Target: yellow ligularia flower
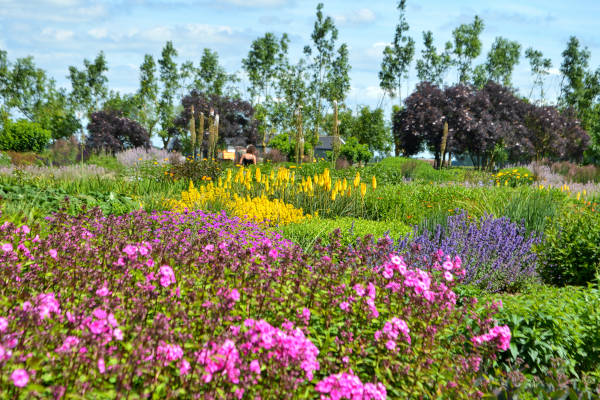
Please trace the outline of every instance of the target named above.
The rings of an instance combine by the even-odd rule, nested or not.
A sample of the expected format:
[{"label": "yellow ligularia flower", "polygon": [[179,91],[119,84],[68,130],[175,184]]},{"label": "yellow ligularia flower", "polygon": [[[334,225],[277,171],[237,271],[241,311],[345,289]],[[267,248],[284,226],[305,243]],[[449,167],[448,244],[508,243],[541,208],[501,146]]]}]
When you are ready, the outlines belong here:
[{"label": "yellow ligularia flower", "polygon": [[361,193],[361,196],[364,197],[366,193],[366,189],[367,189],[366,183],[361,183],[360,189]]},{"label": "yellow ligularia flower", "polygon": [[359,188],[358,187],[360,183],[360,174],[358,171],[355,176],[353,184],[355,188]]},{"label": "yellow ligularia flower", "polygon": [[372,187],[374,191],[377,187],[377,181],[375,175],[373,175],[372,180]]}]

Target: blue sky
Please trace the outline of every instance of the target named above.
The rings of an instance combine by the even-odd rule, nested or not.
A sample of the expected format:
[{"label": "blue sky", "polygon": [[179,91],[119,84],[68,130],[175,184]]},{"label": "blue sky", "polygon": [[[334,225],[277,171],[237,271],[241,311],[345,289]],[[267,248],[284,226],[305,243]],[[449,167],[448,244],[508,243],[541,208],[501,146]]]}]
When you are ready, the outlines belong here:
[{"label": "blue sky", "polygon": [[[251,41],[267,32],[288,33],[291,39],[291,59],[297,60],[304,45],[309,44],[317,1],[308,0],[55,0],[0,0],[0,48],[7,50],[9,59],[32,55],[38,65],[48,71],[60,86],[70,87],[66,77],[69,65],[81,67],[84,58],[93,59],[100,50],[104,50],[109,64],[109,87],[124,92],[134,92],[138,85],[138,68],[146,52],[158,58],[165,41],[172,40],[180,55],[179,61],[192,60],[197,64],[203,48],[208,47],[218,52],[222,63],[230,73],[241,71],[241,60],[248,52]],[[483,53],[477,63],[482,63],[496,35],[521,42],[523,51],[529,46],[540,50],[554,62],[553,74],[547,78],[547,89],[550,97],[555,96],[560,84],[558,69],[568,37],[574,34],[592,52],[591,65],[593,69],[600,67],[600,1],[596,0],[421,0],[408,0],[407,15],[411,35],[417,42],[417,57],[422,49],[422,31],[431,30],[439,50],[450,39],[452,30],[460,24],[471,22],[476,14],[484,20],[485,29],[482,35]],[[361,104],[376,106],[381,98],[378,77],[383,47],[392,40],[397,19],[396,0],[323,0],[325,13],[334,17],[339,31],[339,42],[346,42],[350,48],[352,90],[347,101],[350,106]],[[514,85],[525,95],[529,94],[531,83],[528,61],[523,56],[513,76]],[[416,76],[413,68],[408,89],[414,88]],[[456,81],[456,73],[452,70],[446,78],[449,83]],[[390,99],[384,101],[384,106],[389,109]]]}]

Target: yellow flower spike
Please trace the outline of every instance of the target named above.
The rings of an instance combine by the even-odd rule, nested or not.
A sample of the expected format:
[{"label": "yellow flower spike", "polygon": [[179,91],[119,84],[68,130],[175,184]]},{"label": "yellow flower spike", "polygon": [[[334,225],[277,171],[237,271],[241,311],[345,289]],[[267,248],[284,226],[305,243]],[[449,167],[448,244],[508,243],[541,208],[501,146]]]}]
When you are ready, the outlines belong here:
[{"label": "yellow flower spike", "polygon": [[367,187],[366,183],[361,183],[360,190],[362,198],[363,197],[365,196]]},{"label": "yellow flower spike", "polygon": [[580,199],[581,193],[579,192],[577,192],[576,198],[578,202]]},{"label": "yellow flower spike", "polygon": [[261,182],[261,173],[260,168],[256,168],[255,176],[256,174],[256,180],[257,182]]},{"label": "yellow flower spike", "polygon": [[508,181],[505,181],[504,184],[506,187],[508,185]]},{"label": "yellow flower spike", "polygon": [[327,191],[331,191],[332,188],[331,181],[329,180],[325,182],[325,188]]},{"label": "yellow flower spike", "polygon": [[372,180],[372,187],[374,191],[377,187],[377,181],[375,175],[373,175]]},{"label": "yellow flower spike", "polygon": [[331,201],[335,201],[336,199],[337,193],[334,189],[331,193]]},{"label": "yellow flower spike", "polygon": [[360,174],[358,171],[355,176],[353,184],[354,188],[358,188],[358,187],[360,183]]},{"label": "yellow flower spike", "polygon": [[585,198],[586,194],[586,189],[584,189],[583,191],[583,195]]},{"label": "yellow flower spike", "polygon": [[345,192],[348,186],[348,183],[346,178],[344,178],[342,184],[342,191]]}]

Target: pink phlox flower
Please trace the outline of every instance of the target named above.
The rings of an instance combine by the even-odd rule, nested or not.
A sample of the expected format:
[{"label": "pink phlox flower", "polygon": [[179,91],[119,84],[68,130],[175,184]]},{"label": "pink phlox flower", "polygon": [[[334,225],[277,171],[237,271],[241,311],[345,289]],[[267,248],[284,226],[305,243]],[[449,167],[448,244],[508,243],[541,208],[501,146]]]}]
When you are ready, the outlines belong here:
[{"label": "pink phlox flower", "polygon": [[5,252],[12,252],[13,250],[13,245],[10,243],[3,243],[1,246],[2,250]]},{"label": "pink phlox flower", "polygon": [[269,250],[268,255],[269,257],[273,258],[277,258],[279,254],[277,250],[277,249],[272,248],[274,249]]},{"label": "pink phlox flower", "polygon": [[190,363],[185,359],[182,359],[179,364],[179,368],[180,374],[181,375],[183,376],[188,374],[191,369]]},{"label": "pink phlox flower", "polygon": [[6,318],[2,317],[0,317],[0,333],[2,333],[6,331],[8,327],[8,322]]},{"label": "pink phlox flower", "polygon": [[260,376],[261,370],[260,364],[258,360],[254,360],[250,362],[250,371]]},{"label": "pink phlox flower", "polygon": [[3,362],[7,360],[12,356],[12,352],[10,349],[6,349],[4,346],[0,345],[0,362]]},{"label": "pink phlox flower", "polygon": [[160,285],[164,287],[168,287],[172,284],[177,282],[176,281],[175,276],[172,268],[171,267],[167,265],[162,265],[159,270],[160,280]]},{"label": "pink phlox flower", "polygon": [[365,289],[363,285],[358,283],[353,286],[353,288],[354,290],[359,297],[363,297],[365,294]]},{"label": "pink phlox flower", "polygon": [[95,291],[96,295],[100,297],[104,297],[109,295],[111,293],[105,285]]},{"label": "pink phlox flower", "polygon": [[38,295],[36,299],[37,307],[37,312],[41,319],[44,319],[51,316],[52,313],[56,314],[60,313],[60,305],[58,301],[55,297],[54,293],[50,292],[51,293],[42,294]]},{"label": "pink phlox flower", "polygon": [[493,340],[497,339],[498,343],[497,345],[498,349],[503,351],[507,350],[510,346],[511,332],[509,327],[505,325],[501,326],[497,326],[493,327],[490,331],[482,335],[473,337],[471,340],[476,347],[484,343],[493,341]]},{"label": "pink phlox flower", "polygon": [[97,366],[100,373],[103,374],[105,373],[106,369],[105,362],[103,358],[99,358],[97,362]]},{"label": "pink phlox flower", "polygon": [[161,341],[157,349],[156,353],[158,359],[163,361],[165,366],[170,362],[180,360],[183,356],[183,350],[179,345],[167,344]]},{"label": "pink phlox flower", "polygon": [[11,376],[14,386],[22,388],[26,386],[28,384],[29,380],[29,375],[27,371],[23,369],[17,369],[12,372]]},{"label": "pink phlox flower", "polygon": [[347,302],[345,301],[339,304],[340,309],[347,312],[349,310],[350,306],[351,305]]},{"label": "pink phlox flower", "polygon": [[123,252],[127,254],[131,260],[132,259],[136,257],[138,251],[138,247],[133,245],[128,245],[123,248]]},{"label": "pink phlox flower", "polygon": [[375,384],[371,383],[363,384],[360,379],[350,371],[350,373],[344,372],[328,376],[315,385],[315,390],[321,394],[321,400],[384,400],[388,397],[385,387],[380,383]]},{"label": "pink phlox flower", "polygon": [[77,337],[73,336],[69,336],[64,339],[64,340],[61,346],[55,350],[55,351],[59,353],[63,353],[68,352],[75,347],[80,343],[80,339]]}]

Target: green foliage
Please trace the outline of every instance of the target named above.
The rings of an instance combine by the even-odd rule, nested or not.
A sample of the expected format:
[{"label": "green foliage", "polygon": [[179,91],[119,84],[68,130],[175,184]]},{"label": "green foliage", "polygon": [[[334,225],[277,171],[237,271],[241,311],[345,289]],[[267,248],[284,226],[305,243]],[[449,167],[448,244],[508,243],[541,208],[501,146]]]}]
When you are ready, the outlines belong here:
[{"label": "green foliage", "polygon": [[519,61],[520,56],[521,46],[518,42],[510,40],[497,36],[487,56],[487,60],[484,66],[485,73],[481,76],[476,76],[476,80],[475,85],[482,88],[489,79],[506,87],[510,87],[512,74],[514,68]]},{"label": "green foliage", "polygon": [[11,159],[6,153],[2,152],[0,152],[0,166],[10,166],[11,164]]},{"label": "green foliage", "polygon": [[342,145],[340,151],[340,155],[350,162],[353,163],[362,162],[366,163],[372,158],[373,154],[369,150],[367,145],[359,143],[358,139],[354,137],[349,137],[351,138],[347,138],[346,143]]},{"label": "green foliage", "polygon": [[26,120],[20,120],[16,122],[6,121],[0,134],[0,150],[8,150],[20,152],[26,152],[31,151],[39,153],[44,150],[50,140],[51,136],[50,131],[42,128],[39,124],[30,122]]},{"label": "green foliage", "polygon": [[511,329],[512,335],[510,351],[505,353],[499,364],[507,370],[516,365],[518,357],[524,361],[521,367],[523,371],[542,375],[552,368],[557,359],[571,376],[579,376],[583,372],[597,371],[600,362],[600,292],[597,287],[581,288],[570,287],[558,288],[547,286],[533,286],[528,292],[517,295],[504,295],[500,297],[503,305],[497,317],[501,324],[507,324]]},{"label": "green foliage", "polygon": [[[293,138],[290,142],[289,135],[284,133],[275,136],[269,141],[268,146],[279,151],[286,156],[288,160],[295,160],[295,154],[296,142]],[[309,150],[312,148],[310,143],[304,141],[304,155],[308,154]]]},{"label": "green foliage", "polygon": [[424,49],[422,51],[422,59],[417,60],[416,67],[419,80],[429,82],[436,85],[442,85],[443,83],[444,75],[451,66],[451,60],[449,52],[451,51],[452,45],[450,42],[446,42],[445,51],[440,54],[437,54],[437,50],[433,43],[433,35],[431,31],[423,32]]},{"label": "green foliage", "polygon": [[92,154],[89,158],[86,163],[96,165],[104,168],[110,171],[114,171],[115,172],[120,173],[124,172],[125,168],[117,159],[114,155],[108,154],[100,153],[98,154]]},{"label": "green foliage", "polygon": [[525,185],[530,185],[535,180],[534,176],[532,172],[526,168],[522,167],[515,168],[506,168],[501,170],[496,174],[492,176],[496,185],[501,186],[506,186],[515,187]]},{"label": "green foliage", "polygon": [[540,263],[540,272],[542,277],[546,282],[558,285],[585,285],[593,280],[600,269],[600,213],[575,206],[565,210],[555,222],[545,231],[545,240],[539,249]]},{"label": "green foliage", "polygon": [[459,74],[459,83],[468,83],[471,79],[471,65],[474,59],[478,57],[481,52],[482,43],[479,37],[484,28],[484,24],[481,18],[476,15],[472,24],[462,24],[452,32],[454,42],[453,53],[455,57],[453,63],[457,66]]},{"label": "green foliage", "polygon": [[219,162],[208,160],[198,160],[187,160],[184,162],[173,164],[167,171],[172,178],[176,180],[183,180],[188,182],[191,180],[198,184],[205,180],[208,178],[213,181],[217,180],[221,174],[222,170],[222,166]]},{"label": "green foliage", "polygon": [[70,96],[73,108],[90,115],[95,110],[97,110],[100,104],[108,95],[108,79],[105,74],[108,70],[107,62],[103,52],[101,51],[92,63],[84,58],[84,68],[79,70],[73,66],[69,66],[69,78],[71,82],[72,90]]},{"label": "green foliage", "polygon": [[343,245],[356,244],[358,239],[371,234],[375,240],[388,235],[395,240],[411,233],[412,229],[400,221],[374,221],[357,218],[345,217],[340,218],[330,219],[315,218],[299,223],[292,223],[281,228],[282,235],[286,238],[291,240],[306,250],[310,250],[319,239],[324,244],[329,242],[331,233],[336,229],[340,229],[340,240]]}]

